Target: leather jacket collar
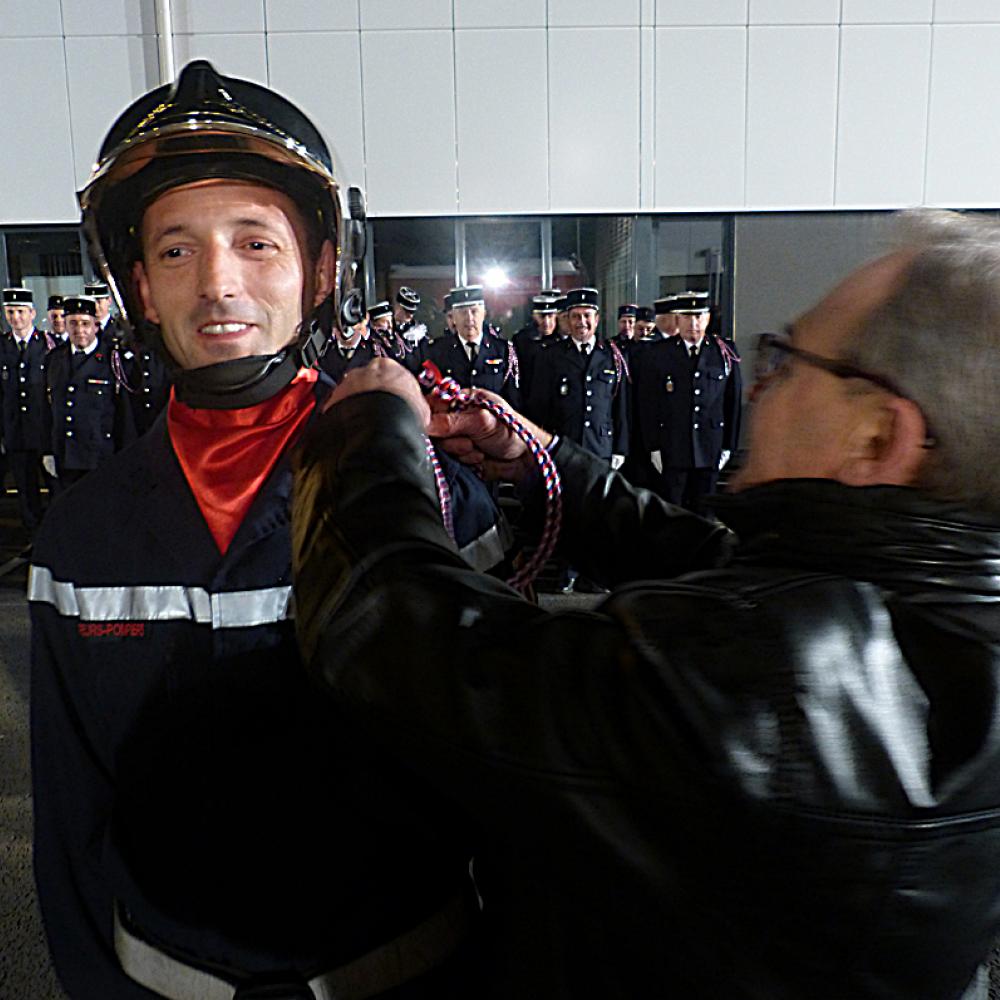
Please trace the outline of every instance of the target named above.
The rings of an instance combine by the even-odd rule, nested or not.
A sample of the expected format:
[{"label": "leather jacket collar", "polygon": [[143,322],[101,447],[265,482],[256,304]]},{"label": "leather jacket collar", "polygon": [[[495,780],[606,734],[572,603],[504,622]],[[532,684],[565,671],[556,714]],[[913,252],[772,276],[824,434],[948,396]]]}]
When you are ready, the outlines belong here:
[{"label": "leather jacket collar", "polygon": [[724,522],[738,534],[741,542],[735,557],[737,561],[800,567],[869,581],[905,593],[961,590],[968,600],[995,600],[1000,594],[1000,516],[971,511],[956,503],[937,501],[910,487],[850,487],[830,480],[783,480],[714,499],[712,504]]}]

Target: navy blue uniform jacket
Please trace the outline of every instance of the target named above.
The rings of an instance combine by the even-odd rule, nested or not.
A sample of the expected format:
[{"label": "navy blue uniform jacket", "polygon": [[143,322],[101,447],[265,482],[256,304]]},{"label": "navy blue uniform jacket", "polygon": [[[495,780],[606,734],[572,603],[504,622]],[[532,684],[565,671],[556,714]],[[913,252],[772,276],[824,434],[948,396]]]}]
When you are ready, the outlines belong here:
[{"label": "navy blue uniform jacket", "polygon": [[48,450],[47,426],[46,373],[49,351],[45,337],[37,329],[29,338],[23,354],[11,333],[0,334],[0,408],[2,412],[2,436],[7,451],[31,451],[44,452]]},{"label": "navy blue uniform jacket", "polygon": [[125,390],[117,387],[109,355],[100,345],[79,363],[67,344],[57,348],[50,354],[47,377],[50,406],[48,411],[50,444],[46,447],[55,457],[58,470],[92,470],[135,437],[133,414]]},{"label": "navy blue uniform jacket", "polygon": [[[29,586],[32,624],[32,737],[37,887],[54,966],[72,996],[148,1000],[152,995],[123,975],[112,947],[112,904],[118,899],[144,934],[183,954],[250,971],[293,969],[310,974],[339,965],[396,936],[433,912],[467,880],[467,854],[446,808],[377,757],[305,679],[294,641],[290,528],[291,456],[281,459],[261,489],[225,556],[220,554],[172,449],[164,413],[150,432],[56,499],[35,543]],[[493,509],[485,488],[471,477],[467,492],[456,489],[457,531],[482,530]]]},{"label": "navy blue uniform jacket", "polygon": [[[464,343],[457,334],[448,334],[432,342],[426,349],[426,357],[437,366],[443,374],[454,379],[464,388],[478,387],[500,394],[515,409],[520,409],[521,399],[517,374],[516,351],[510,343],[486,330],[483,334],[476,361],[470,363]],[[513,355],[514,370],[508,375]]]},{"label": "navy blue uniform jacket", "polygon": [[709,334],[704,339],[695,366],[689,356],[687,344],[678,335],[659,342],[644,343],[634,367],[635,409],[640,441],[647,452],[661,451],[663,468],[708,468],[717,466],[722,450],[735,451],[738,443],[741,400],[740,364],[733,361],[727,365],[717,338]]},{"label": "navy blue uniform jacket", "polygon": [[543,347],[536,358],[531,393],[526,410],[528,416],[547,430],[571,439],[599,458],[610,459],[613,454],[627,455],[629,450],[628,384],[623,371],[619,374],[612,348],[607,342],[597,340],[591,354],[585,357],[570,337]]}]

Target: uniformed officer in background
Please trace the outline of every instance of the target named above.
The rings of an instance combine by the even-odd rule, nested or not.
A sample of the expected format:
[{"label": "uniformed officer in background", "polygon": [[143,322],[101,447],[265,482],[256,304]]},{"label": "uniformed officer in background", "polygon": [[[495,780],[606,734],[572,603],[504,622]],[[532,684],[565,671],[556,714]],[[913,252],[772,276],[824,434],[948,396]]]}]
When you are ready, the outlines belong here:
[{"label": "uniformed officer in background", "polygon": [[368,311],[368,324],[372,335],[386,357],[403,363],[407,355],[406,345],[403,340],[395,331],[393,319],[393,308],[387,300],[383,300],[374,304]]},{"label": "uniformed officer in background", "polygon": [[520,386],[522,398],[527,398],[530,393],[531,379],[537,352],[547,345],[556,332],[557,300],[561,294],[558,289],[550,289],[533,296],[531,302],[532,309],[530,322],[520,329],[511,340],[517,353],[520,372]]},{"label": "uniformed officer in background", "polygon": [[320,367],[338,384],[346,371],[364,366],[374,358],[379,356],[366,322],[362,321],[343,329],[339,327],[335,328],[335,339],[327,348],[320,361]]},{"label": "uniformed officer in background", "polygon": [[706,336],[710,310],[707,292],[688,292],[673,298],[669,305],[677,325],[677,335],[644,347],[642,360],[635,373],[636,412],[640,437],[655,472],[650,485],[666,500],[702,514],[704,508],[703,499],[714,491],[718,474],[738,445],[741,401],[741,381],[739,359],[731,345],[718,336]]},{"label": "uniformed officer in background", "polygon": [[676,295],[669,295],[654,301],[654,331],[650,338],[654,340],[666,340],[678,334],[677,304],[683,297]]},{"label": "uniformed officer in background", "polygon": [[46,372],[49,352],[56,343],[52,336],[36,330],[33,294],[29,288],[16,287],[3,289],[2,296],[5,319],[11,330],[0,338],[0,402],[3,442],[9,468],[17,488],[20,519],[32,537],[42,518],[41,481],[42,468],[41,459],[46,450]]},{"label": "uniformed officer in background", "polygon": [[635,342],[641,342],[650,339],[655,329],[655,311],[650,306],[639,306],[637,309],[635,325]]},{"label": "uniformed officer in background", "polygon": [[84,284],[84,297],[92,298],[96,304],[98,329],[97,334],[99,339],[106,339],[110,337],[121,337],[123,331],[112,314],[111,307],[110,289],[105,282],[95,281]]},{"label": "uniformed officer in background", "polygon": [[47,434],[50,442],[45,464],[49,474],[55,478],[55,488],[61,493],[135,438],[135,429],[131,411],[124,390],[115,378],[110,352],[98,337],[98,310],[94,299],[82,296],[63,299],[70,342],[56,348],[51,354],[47,374],[48,409]]},{"label": "uniformed officer in background", "polygon": [[58,294],[49,296],[47,307],[48,328],[53,337],[61,343],[65,343],[68,339],[65,321],[65,313],[63,307],[63,296]]},{"label": "uniformed officer in background", "polygon": [[569,308],[567,304],[567,296],[563,295],[556,300],[556,335],[560,340],[564,340],[570,337]]},{"label": "uniformed officer in background", "polygon": [[406,349],[406,355],[403,362],[412,372],[419,372],[426,355],[428,330],[426,324],[416,322],[416,314],[421,302],[420,295],[413,289],[403,285],[397,292],[393,310],[394,328],[396,333],[402,340]]},{"label": "uniformed officer in background", "polygon": [[455,332],[454,322],[452,314],[452,306],[450,293],[444,296],[442,302],[443,315],[445,324],[443,335],[447,335]]},{"label": "uniformed officer in background", "polygon": [[635,339],[635,324],[638,306],[634,304],[629,303],[618,306],[618,331],[614,339],[620,349],[627,347]]},{"label": "uniformed officer in background", "polygon": [[598,338],[599,314],[599,293],[594,288],[577,288],[566,294],[567,313],[571,334],[567,339],[551,345],[539,354],[535,366],[531,393],[525,411],[531,419],[555,433],[567,436],[617,469],[628,452],[628,393],[626,367],[620,350],[611,342]]},{"label": "uniformed officer in background", "polygon": [[520,405],[519,372],[518,355],[513,345],[491,331],[485,321],[486,313],[483,286],[461,286],[450,291],[452,317],[456,332],[437,339],[428,346],[427,357],[443,374],[452,378],[464,388],[483,388],[499,394],[516,410]]},{"label": "uniformed officer in background", "polygon": [[[553,433],[571,439],[598,457],[607,460],[613,471],[621,467],[629,450],[629,406],[627,366],[621,352],[613,341],[599,339],[599,292],[593,288],[586,287],[569,290],[564,300],[570,336],[540,350],[534,369],[532,390],[525,409],[526,415]],[[579,572],[560,556],[557,560],[559,575],[558,590],[570,594],[575,588]]]}]

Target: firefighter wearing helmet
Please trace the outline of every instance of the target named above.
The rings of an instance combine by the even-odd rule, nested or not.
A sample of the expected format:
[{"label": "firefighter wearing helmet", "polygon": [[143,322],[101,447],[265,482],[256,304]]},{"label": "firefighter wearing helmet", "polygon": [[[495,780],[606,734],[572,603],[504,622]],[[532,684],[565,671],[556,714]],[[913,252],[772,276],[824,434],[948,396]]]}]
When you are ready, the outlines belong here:
[{"label": "firefighter wearing helmet", "polygon": [[[219,75],[207,62],[194,62],[175,81],[140,98],[113,124],[80,200],[93,261],[137,337],[163,351],[175,384],[166,410],[146,434],[58,498],[36,541],[29,584],[33,631],[33,738],[37,885],[54,966],[68,994],[104,998],[395,997],[477,995],[458,972],[476,907],[465,854],[440,802],[389,764],[309,686],[294,635],[289,503],[292,452],[300,439],[317,431],[332,383],[315,367],[335,325],[351,326],[364,318],[354,284],[364,236],[364,202],[358,189],[344,189],[322,136],[297,107],[265,87]],[[441,456],[442,471],[456,485],[455,540],[479,566],[487,565],[496,512],[485,486]]]}]

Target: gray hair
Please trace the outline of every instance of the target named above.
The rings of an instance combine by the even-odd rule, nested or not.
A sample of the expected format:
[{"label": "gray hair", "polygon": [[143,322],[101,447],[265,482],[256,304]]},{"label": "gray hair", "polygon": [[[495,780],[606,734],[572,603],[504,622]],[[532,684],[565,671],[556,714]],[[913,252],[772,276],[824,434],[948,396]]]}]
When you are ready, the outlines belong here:
[{"label": "gray hair", "polygon": [[1000,258],[1000,223],[992,218],[935,210],[913,210],[896,215],[900,248],[915,253],[897,292],[862,323],[849,352],[849,359],[866,370],[887,376],[921,409],[933,439],[917,485],[932,496],[992,512],[1000,512]]}]

